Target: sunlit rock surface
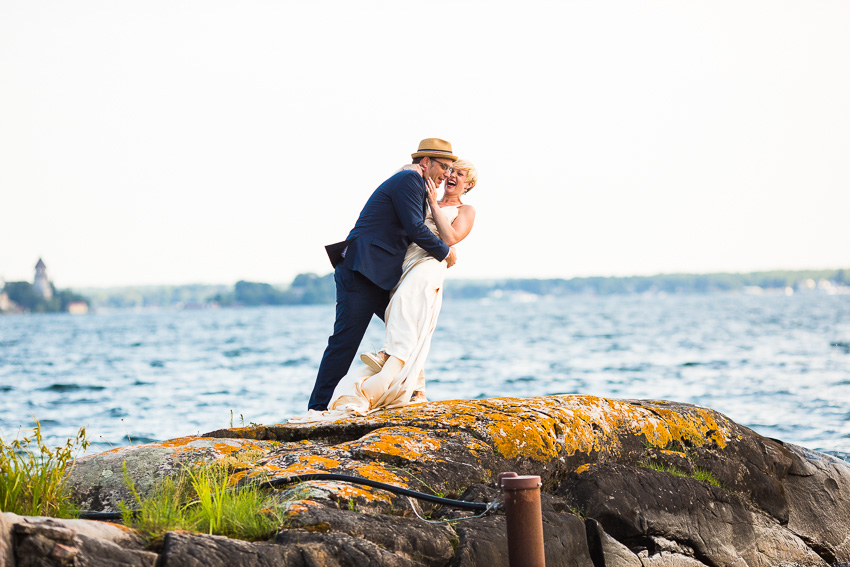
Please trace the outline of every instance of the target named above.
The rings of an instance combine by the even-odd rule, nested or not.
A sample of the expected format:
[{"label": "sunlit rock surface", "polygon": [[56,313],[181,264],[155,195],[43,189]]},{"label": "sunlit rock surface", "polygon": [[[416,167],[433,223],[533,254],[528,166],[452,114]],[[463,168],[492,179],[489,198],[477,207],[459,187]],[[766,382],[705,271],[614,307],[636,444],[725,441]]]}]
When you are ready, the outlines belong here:
[{"label": "sunlit rock surface", "polygon": [[[121,448],[81,459],[70,479],[82,506],[94,511],[112,511],[129,496],[122,470],[123,464],[143,495],[160,476],[172,474],[181,463],[228,458],[238,461],[235,482],[242,483],[319,472],[348,474],[432,494],[480,502],[499,500],[494,478],[502,470],[541,476],[546,565],[616,566],[709,565],[713,566],[834,565],[850,562],[850,468],[842,461],[761,436],[712,410],[675,402],[602,399],[585,395],[435,402],[315,425],[287,424],[221,430],[160,443]],[[158,550],[160,565],[248,566],[275,565],[357,565],[499,566],[508,564],[503,512],[463,521],[474,513],[451,509],[346,482],[313,481],[289,490],[288,523],[267,542],[253,543],[183,532],[170,532]],[[0,552],[15,537],[0,534]],[[455,519],[453,523],[427,523],[416,515],[434,520]]]}]

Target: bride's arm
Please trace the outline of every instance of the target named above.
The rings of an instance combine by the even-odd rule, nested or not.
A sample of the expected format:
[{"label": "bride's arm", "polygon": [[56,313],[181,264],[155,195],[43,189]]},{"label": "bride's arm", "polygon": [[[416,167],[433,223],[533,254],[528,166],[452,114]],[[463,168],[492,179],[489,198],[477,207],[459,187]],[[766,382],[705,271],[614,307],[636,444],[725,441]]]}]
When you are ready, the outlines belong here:
[{"label": "bride's arm", "polygon": [[427,179],[426,183],[428,195],[428,203],[440,237],[447,245],[452,246],[463,240],[470,232],[474,223],[475,211],[471,205],[465,205],[460,208],[458,215],[454,221],[450,223],[438,204],[436,198],[436,187],[431,179]]},{"label": "bride's arm", "polygon": [[421,176],[422,172],[422,169],[420,165],[416,164],[407,164],[402,167],[395,173],[397,173],[401,171],[414,171],[420,174]]}]

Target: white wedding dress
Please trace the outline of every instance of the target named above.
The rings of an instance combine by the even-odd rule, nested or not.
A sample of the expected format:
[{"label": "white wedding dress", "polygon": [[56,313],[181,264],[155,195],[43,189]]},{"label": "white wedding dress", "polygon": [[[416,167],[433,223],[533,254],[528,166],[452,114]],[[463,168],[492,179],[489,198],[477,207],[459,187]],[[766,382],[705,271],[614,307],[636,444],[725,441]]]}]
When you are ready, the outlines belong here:
[{"label": "white wedding dress", "polygon": [[[289,419],[292,423],[336,419],[350,415],[366,415],[377,410],[401,407],[410,404],[413,391],[424,391],[424,380],[422,374],[442,304],[442,289],[447,267],[447,262],[437,260],[413,242],[407,250],[403,265],[403,274],[391,293],[391,298],[385,313],[386,333],[385,343],[382,350],[405,363],[379,398],[371,401],[361,388],[364,381],[376,373],[367,366],[357,364],[336,386],[327,411],[320,412],[312,410],[306,416]],[[440,209],[451,224],[458,215],[459,206],[448,206]],[[437,235],[437,230],[429,206],[424,223]]]}]

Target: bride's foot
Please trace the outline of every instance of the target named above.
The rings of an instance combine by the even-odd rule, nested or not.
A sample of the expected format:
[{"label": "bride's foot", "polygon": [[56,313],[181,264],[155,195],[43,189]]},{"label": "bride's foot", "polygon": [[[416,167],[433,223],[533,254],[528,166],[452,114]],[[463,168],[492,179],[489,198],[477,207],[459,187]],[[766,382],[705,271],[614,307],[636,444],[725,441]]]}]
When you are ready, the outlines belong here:
[{"label": "bride's foot", "polygon": [[389,356],[385,362],[381,371],[366,378],[360,385],[360,389],[367,400],[369,400],[371,408],[377,407],[387,392],[387,389],[393,380],[404,365],[404,362],[393,356]]},{"label": "bride's foot", "polygon": [[417,390],[412,393],[411,399],[411,403],[423,403],[428,401],[424,390]]},{"label": "bride's foot", "polygon": [[381,351],[377,353],[372,353],[370,352],[361,354],[360,357],[361,361],[367,365],[371,369],[376,372],[380,372],[382,369],[389,356],[385,351]]}]

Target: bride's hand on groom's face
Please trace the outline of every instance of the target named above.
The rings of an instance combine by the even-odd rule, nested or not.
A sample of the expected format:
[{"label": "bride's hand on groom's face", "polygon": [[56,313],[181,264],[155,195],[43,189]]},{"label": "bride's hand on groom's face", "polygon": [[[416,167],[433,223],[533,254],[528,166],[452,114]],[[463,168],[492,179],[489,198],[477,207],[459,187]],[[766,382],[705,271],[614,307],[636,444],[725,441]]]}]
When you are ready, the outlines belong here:
[{"label": "bride's hand on groom's face", "polygon": [[426,179],[426,184],[427,198],[431,203],[436,205],[437,201],[437,191],[436,186],[433,180],[429,178]]}]

